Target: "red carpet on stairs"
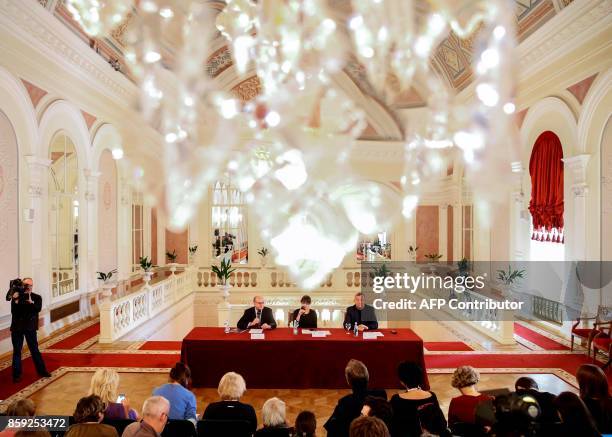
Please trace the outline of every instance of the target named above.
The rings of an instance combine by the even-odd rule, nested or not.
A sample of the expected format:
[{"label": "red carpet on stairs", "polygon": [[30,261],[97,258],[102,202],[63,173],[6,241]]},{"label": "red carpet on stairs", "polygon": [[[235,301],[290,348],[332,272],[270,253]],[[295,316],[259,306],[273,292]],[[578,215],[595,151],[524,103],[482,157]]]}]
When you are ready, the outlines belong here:
[{"label": "red carpet on stairs", "polygon": [[141,350],[166,350],[164,351],[176,350],[181,351],[182,341],[148,341],[138,348]]},{"label": "red carpet on stairs", "polygon": [[546,350],[569,350],[570,348],[549,338],[534,331],[520,324],[515,322],[514,325],[514,332],[519,336],[529,341]]},{"label": "red carpet on stairs", "polygon": [[100,323],[96,323],[88,327],[51,346],[47,349],[72,349],[78,346],[84,342],[92,338],[100,333]]},{"label": "red carpet on stairs", "polygon": [[465,343],[460,341],[449,341],[445,342],[424,342],[425,348],[429,351],[472,351],[473,349]]}]

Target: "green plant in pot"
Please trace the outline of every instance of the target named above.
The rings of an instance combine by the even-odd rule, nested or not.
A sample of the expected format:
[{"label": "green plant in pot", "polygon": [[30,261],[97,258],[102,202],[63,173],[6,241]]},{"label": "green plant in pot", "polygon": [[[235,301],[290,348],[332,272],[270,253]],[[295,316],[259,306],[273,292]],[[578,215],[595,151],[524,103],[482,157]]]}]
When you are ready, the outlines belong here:
[{"label": "green plant in pot", "polygon": [[188,247],[190,263],[193,263],[198,249],[198,245],[193,245],[195,246],[190,246]]},{"label": "green plant in pot", "polygon": [[176,263],[177,256],[176,251],[176,250],[171,251],[173,252],[166,251],[166,257],[170,264],[171,263]]},{"label": "green plant in pot", "polygon": [[114,269],[108,272],[103,272],[99,271],[95,273],[97,273],[97,279],[103,282],[104,285],[109,285],[110,281],[113,276],[117,271],[118,270]]},{"label": "green plant in pot", "polygon": [[442,254],[434,253],[429,253],[431,254],[426,254],[425,257],[426,258],[432,263],[437,263],[443,256]]},{"label": "green plant in pot", "polygon": [[256,252],[261,256],[261,266],[264,267],[266,266],[267,262],[267,256],[269,252],[269,251],[266,247],[262,247],[261,249]]},{"label": "green plant in pot", "polygon": [[457,264],[459,276],[465,276],[469,273],[470,269],[470,264],[467,258],[463,257]]},{"label": "green plant in pot", "polygon": [[143,271],[143,278],[146,284],[151,281],[152,275],[152,270],[154,266],[151,260],[146,256],[142,257],[140,257],[139,262],[140,266]]},{"label": "green plant in pot", "polygon": [[414,246],[410,245],[408,249],[408,253],[411,261],[415,261],[418,249],[418,246]]},{"label": "green plant in pot", "polygon": [[519,279],[524,279],[525,275],[525,270],[521,269],[512,269],[510,264],[507,271],[502,269],[496,271],[498,274],[497,278],[501,283],[505,291],[509,291],[515,283],[517,283]]},{"label": "green plant in pot", "polygon": [[230,279],[231,275],[236,269],[231,267],[231,261],[228,259],[223,259],[219,265],[212,265],[211,268],[212,272],[216,275],[220,283],[219,288],[223,291],[224,299],[226,299],[229,295],[229,289],[232,286],[228,284],[228,280]]}]

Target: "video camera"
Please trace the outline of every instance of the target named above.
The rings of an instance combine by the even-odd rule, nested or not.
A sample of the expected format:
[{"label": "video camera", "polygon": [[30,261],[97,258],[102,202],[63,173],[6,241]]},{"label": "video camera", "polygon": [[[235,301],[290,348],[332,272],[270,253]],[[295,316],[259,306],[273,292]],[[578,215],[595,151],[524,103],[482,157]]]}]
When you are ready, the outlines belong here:
[{"label": "video camera", "polygon": [[541,407],[535,397],[529,394],[512,392],[507,391],[504,393],[500,390],[501,393],[495,393],[495,400],[482,403],[477,407],[476,412],[477,422],[492,428],[490,435],[499,437],[522,436],[528,437],[535,436],[546,435],[541,428],[542,424],[540,419],[542,414]]},{"label": "video camera", "polygon": [[18,299],[21,301],[19,302],[23,302],[27,299],[26,293],[27,287],[28,289],[28,284],[25,283],[19,278],[10,281],[10,286],[9,290],[11,297],[16,291],[19,295]]}]

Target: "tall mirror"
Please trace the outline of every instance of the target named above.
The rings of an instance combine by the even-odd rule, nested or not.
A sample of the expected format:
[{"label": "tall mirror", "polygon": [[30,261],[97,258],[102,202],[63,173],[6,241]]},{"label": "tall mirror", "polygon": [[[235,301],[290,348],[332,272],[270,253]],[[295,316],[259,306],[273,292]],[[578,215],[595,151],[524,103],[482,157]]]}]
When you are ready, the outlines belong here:
[{"label": "tall mirror", "polygon": [[241,192],[227,180],[219,181],[214,184],[212,192],[211,220],[212,226],[212,258],[217,260],[228,259],[233,263],[242,264],[248,264],[248,246],[247,217],[245,201]]},{"label": "tall mirror", "polygon": [[71,140],[64,134],[58,134],[53,140],[50,146],[49,189],[49,224],[51,264],[51,279],[53,296],[58,297],[79,289],[78,278],[78,247],[79,243],[78,232],[79,205],[78,198],[78,165],[75,146]]}]

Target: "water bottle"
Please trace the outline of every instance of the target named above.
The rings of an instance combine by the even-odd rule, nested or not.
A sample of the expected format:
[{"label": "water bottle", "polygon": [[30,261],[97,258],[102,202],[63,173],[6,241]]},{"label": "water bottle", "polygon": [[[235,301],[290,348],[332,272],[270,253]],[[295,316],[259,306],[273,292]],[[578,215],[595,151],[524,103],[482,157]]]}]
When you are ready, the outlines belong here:
[{"label": "water bottle", "polygon": [[354,324],[354,330],[353,328],[354,334],[355,338],[356,337],[360,336],[359,335],[358,325],[356,321]]},{"label": "water bottle", "polygon": [[225,334],[231,333],[230,332],[229,321],[228,323],[227,319],[224,324],[224,330]]},{"label": "water bottle", "polygon": [[293,323],[293,334],[296,335],[298,334],[298,330],[299,322],[296,320],[294,320]]}]

